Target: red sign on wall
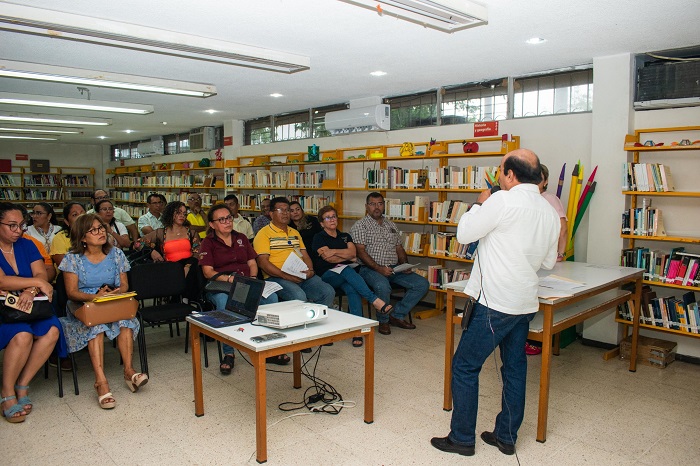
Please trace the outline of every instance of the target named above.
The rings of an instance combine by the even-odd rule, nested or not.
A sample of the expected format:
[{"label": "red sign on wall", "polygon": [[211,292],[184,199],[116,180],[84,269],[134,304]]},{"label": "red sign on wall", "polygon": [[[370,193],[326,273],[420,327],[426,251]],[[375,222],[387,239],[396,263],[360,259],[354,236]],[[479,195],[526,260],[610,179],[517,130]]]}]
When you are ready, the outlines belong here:
[{"label": "red sign on wall", "polygon": [[498,121],[492,121],[488,122],[480,122],[474,123],[474,137],[498,136],[499,132],[498,127]]},{"label": "red sign on wall", "polygon": [[225,146],[232,146],[233,144],[233,140],[232,136],[225,136],[223,140],[224,147]]},{"label": "red sign on wall", "polygon": [[17,154],[16,153],[15,158],[17,161],[22,160],[29,160],[29,155],[27,154]]}]

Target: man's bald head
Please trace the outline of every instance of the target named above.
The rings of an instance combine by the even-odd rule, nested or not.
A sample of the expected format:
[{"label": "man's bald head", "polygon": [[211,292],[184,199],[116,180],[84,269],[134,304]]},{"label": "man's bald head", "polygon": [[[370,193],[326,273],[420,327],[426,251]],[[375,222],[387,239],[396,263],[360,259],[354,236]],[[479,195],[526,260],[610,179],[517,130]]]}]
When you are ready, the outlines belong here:
[{"label": "man's bald head", "polygon": [[506,154],[503,158],[501,165],[501,188],[506,189],[521,183],[539,184],[542,179],[542,174],[541,167],[538,156],[533,152],[527,149],[517,149]]}]

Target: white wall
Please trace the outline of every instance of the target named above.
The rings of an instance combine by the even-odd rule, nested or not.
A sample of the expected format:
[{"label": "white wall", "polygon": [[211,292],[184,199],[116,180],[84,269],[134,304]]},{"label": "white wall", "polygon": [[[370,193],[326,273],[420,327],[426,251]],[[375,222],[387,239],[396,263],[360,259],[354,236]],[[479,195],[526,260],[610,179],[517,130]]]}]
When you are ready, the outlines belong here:
[{"label": "white wall", "polygon": [[108,146],[79,144],[43,143],[24,141],[3,140],[0,144],[0,159],[12,159],[13,170],[19,167],[29,167],[29,161],[15,161],[15,154],[28,154],[30,159],[48,159],[52,167],[77,167],[94,168],[98,175],[104,172],[108,158]]}]

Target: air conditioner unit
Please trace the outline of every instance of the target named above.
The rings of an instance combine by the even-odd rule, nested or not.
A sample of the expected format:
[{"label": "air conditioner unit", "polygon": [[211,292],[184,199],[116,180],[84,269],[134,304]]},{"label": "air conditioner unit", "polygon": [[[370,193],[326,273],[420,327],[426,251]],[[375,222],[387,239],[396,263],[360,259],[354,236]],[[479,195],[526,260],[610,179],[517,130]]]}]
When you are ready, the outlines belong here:
[{"label": "air conditioner unit", "polygon": [[162,139],[157,140],[149,141],[139,143],[137,147],[138,153],[143,156],[156,155],[164,155],[164,143]]},{"label": "air conditioner unit", "polygon": [[700,105],[700,61],[684,61],[676,62],[668,61],[644,62],[645,58],[638,58],[636,84],[636,96],[634,104],[634,108],[638,110],[694,106]]},{"label": "air conditioner unit", "polygon": [[334,135],[368,131],[388,131],[390,128],[390,105],[386,104],[381,104],[376,106],[368,107],[352,108],[336,112],[330,112],[325,115],[325,128]]},{"label": "air conditioner unit", "polygon": [[215,127],[202,127],[190,132],[189,139],[189,148],[191,152],[206,151],[215,149],[216,144],[215,137]]}]

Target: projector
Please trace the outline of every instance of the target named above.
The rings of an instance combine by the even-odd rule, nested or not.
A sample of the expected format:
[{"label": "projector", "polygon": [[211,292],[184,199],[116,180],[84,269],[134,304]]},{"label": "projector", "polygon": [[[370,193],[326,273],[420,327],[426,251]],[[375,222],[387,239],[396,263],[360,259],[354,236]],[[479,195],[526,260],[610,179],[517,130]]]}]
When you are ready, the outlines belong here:
[{"label": "projector", "polygon": [[309,303],[298,300],[293,300],[259,306],[257,313],[257,320],[260,325],[273,328],[281,329],[299,326],[326,319],[328,317],[327,306],[319,304]]}]

